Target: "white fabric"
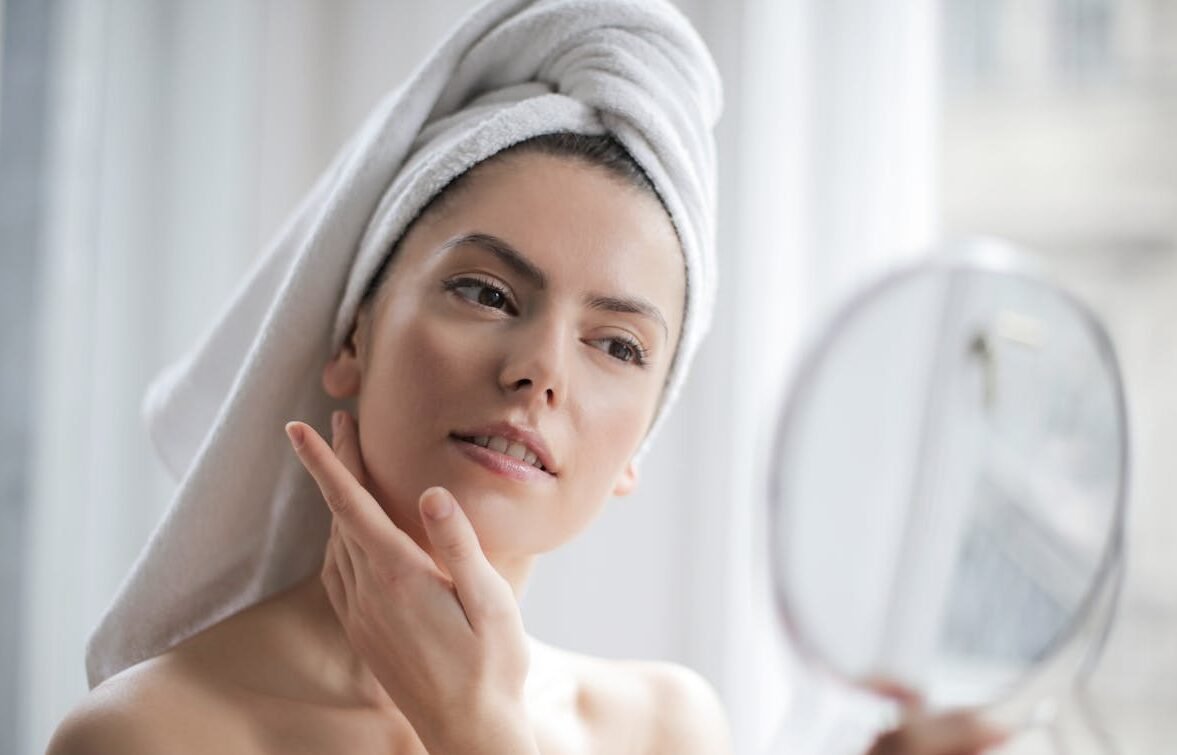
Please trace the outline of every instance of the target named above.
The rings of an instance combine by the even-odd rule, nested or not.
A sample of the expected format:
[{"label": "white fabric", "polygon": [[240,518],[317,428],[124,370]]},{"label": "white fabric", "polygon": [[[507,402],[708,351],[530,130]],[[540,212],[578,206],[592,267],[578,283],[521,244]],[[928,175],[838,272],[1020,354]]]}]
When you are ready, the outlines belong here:
[{"label": "white fabric", "polygon": [[689,289],[682,339],[653,435],[678,393],[688,365],[709,323],[714,299],[715,166],[712,128],[719,115],[721,94],[716,69],[701,40],[677,10],[661,0],[492,0],[467,16],[406,83],[381,103],[307,196],[203,340],[153,383],[143,407],[155,446],[179,484],[175,498],[88,644],[87,669],[91,687],[128,666],[162,653],[184,639],[312,573],[318,567],[329,524],[316,488],[289,450],[282,425],[295,417],[324,429],[334,404],[319,386],[319,371],[349,330],[362,293],[389,248],[420,209],[444,184],[484,158],[530,136],[556,131],[615,134],[650,176],[672,217],[682,245]]}]

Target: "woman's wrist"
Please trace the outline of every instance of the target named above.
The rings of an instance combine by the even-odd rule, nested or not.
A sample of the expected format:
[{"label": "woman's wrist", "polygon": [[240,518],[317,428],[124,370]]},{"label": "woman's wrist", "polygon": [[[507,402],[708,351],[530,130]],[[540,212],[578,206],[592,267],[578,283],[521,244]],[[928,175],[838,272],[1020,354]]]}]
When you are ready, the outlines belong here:
[{"label": "woman's wrist", "polygon": [[428,751],[456,755],[539,755],[539,750],[529,718],[523,704],[499,704],[495,705],[483,705],[467,710],[453,709],[446,719],[417,733]]}]

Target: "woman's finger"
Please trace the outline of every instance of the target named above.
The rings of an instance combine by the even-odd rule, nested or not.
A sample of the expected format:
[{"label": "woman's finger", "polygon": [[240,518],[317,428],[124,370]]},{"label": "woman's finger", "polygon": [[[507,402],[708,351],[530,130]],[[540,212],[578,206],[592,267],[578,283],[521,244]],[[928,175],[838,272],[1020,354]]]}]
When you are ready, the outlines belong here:
[{"label": "woman's finger", "polygon": [[428,560],[416,544],[388,518],[377,502],[348,470],[318,433],[304,423],[295,421],[287,423],[286,430],[293,447],[302,463],[315,480],[343,535],[355,538],[363,548],[382,555],[386,567],[417,570],[422,566],[421,559]]},{"label": "woman's finger", "polygon": [[469,520],[450,492],[442,487],[431,487],[422,494],[419,503],[426,532],[435,553],[449,573],[467,618],[476,630],[489,618],[497,614],[496,609],[509,607],[517,610],[514,598],[502,577],[495,571],[482,550],[475,532]]},{"label": "woman's finger", "polygon": [[[366,478],[358,448],[358,441],[354,429],[349,428],[348,423],[350,418],[346,411],[338,410],[332,413],[331,421],[332,433],[332,448],[336,456],[357,482],[366,489]],[[355,547],[347,538],[339,525],[338,518],[333,516],[329,545],[334,551],[334,557],[344,583],[355,590],[356,584],[356,571],[352,562],[352,552],[349,546]]]},{"label": "woman's finger", "polygon": [[872,676],[863,681],[864,686],[877,694],[892,700],[899,705],[904,719],[908,719],[921,714],[924,708],[924,701],[922,695],[917,691],[901,683],[882,676]]},{"label": "woman's finger", "polygon": [[333,517],[331,535],[328,542],[328,552],[344,584],[354,590],[356,583],[356,574],[350,553],[336,522]]},{"label": "woman's finger", "polygon": [[329,541],[320,575],[320,579],[326,590],[330,602],[338,615],[344,615],[340,612],[346,607],[345,592],[341,575],[334,557],[334,552],[331,541]]},{"label": "woman's finger", "polygon": [[333,449],[344,466],[361,485],[366,486],[367,482],[367,476],[360,451],[358,432],[358,427],[355,421],[348,412],[339,410],[332,413]]}]

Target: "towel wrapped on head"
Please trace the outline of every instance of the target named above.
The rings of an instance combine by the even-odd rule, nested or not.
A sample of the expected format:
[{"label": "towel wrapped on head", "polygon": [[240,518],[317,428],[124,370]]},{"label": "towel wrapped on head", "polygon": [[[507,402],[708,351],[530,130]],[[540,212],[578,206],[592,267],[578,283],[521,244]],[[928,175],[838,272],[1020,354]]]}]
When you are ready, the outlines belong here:
[{"label": "towel wrapped on head", "polygon": [[687,299],[682,334],[661,405],[643,450],[680,390],[687,367],[710,320],[714,296],[715,157],[712,130],[721,106],[718,74],[704,44],[679,12],[663,0],[490,0],[469,14],[401,87],[387,95],[314,186],[201,342],[154,380],[143,405],[150,434],[161,457],[179,484],[174,500],[89,642],[86,664],[91,687],[317,571],[330,523],[317,488],[290,452],[281,429],[287,420],[298,417],[324,430],[335,404],[318,383],[322,366],[347,337],[366,287],[405,228],[440,190],[471,167],[518,142],[549,132],[612,133],[650,177],[679,235],[687,277]]}]

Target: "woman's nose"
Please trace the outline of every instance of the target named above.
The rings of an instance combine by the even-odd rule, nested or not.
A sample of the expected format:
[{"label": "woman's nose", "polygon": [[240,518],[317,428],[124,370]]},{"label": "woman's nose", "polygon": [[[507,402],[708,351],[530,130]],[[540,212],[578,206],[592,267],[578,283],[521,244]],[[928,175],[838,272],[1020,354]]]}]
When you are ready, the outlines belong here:
[{"label": "woman's nose", "polygon": [[557,407],[566,399],[568,379],[568,354],[570,337],[558,322],[536,322],[533,327],[522,328],[516,333],[500,372],[500,384],[505,393],[512,395],[526,395],[529,403],[542,402],[550,407]]}]

